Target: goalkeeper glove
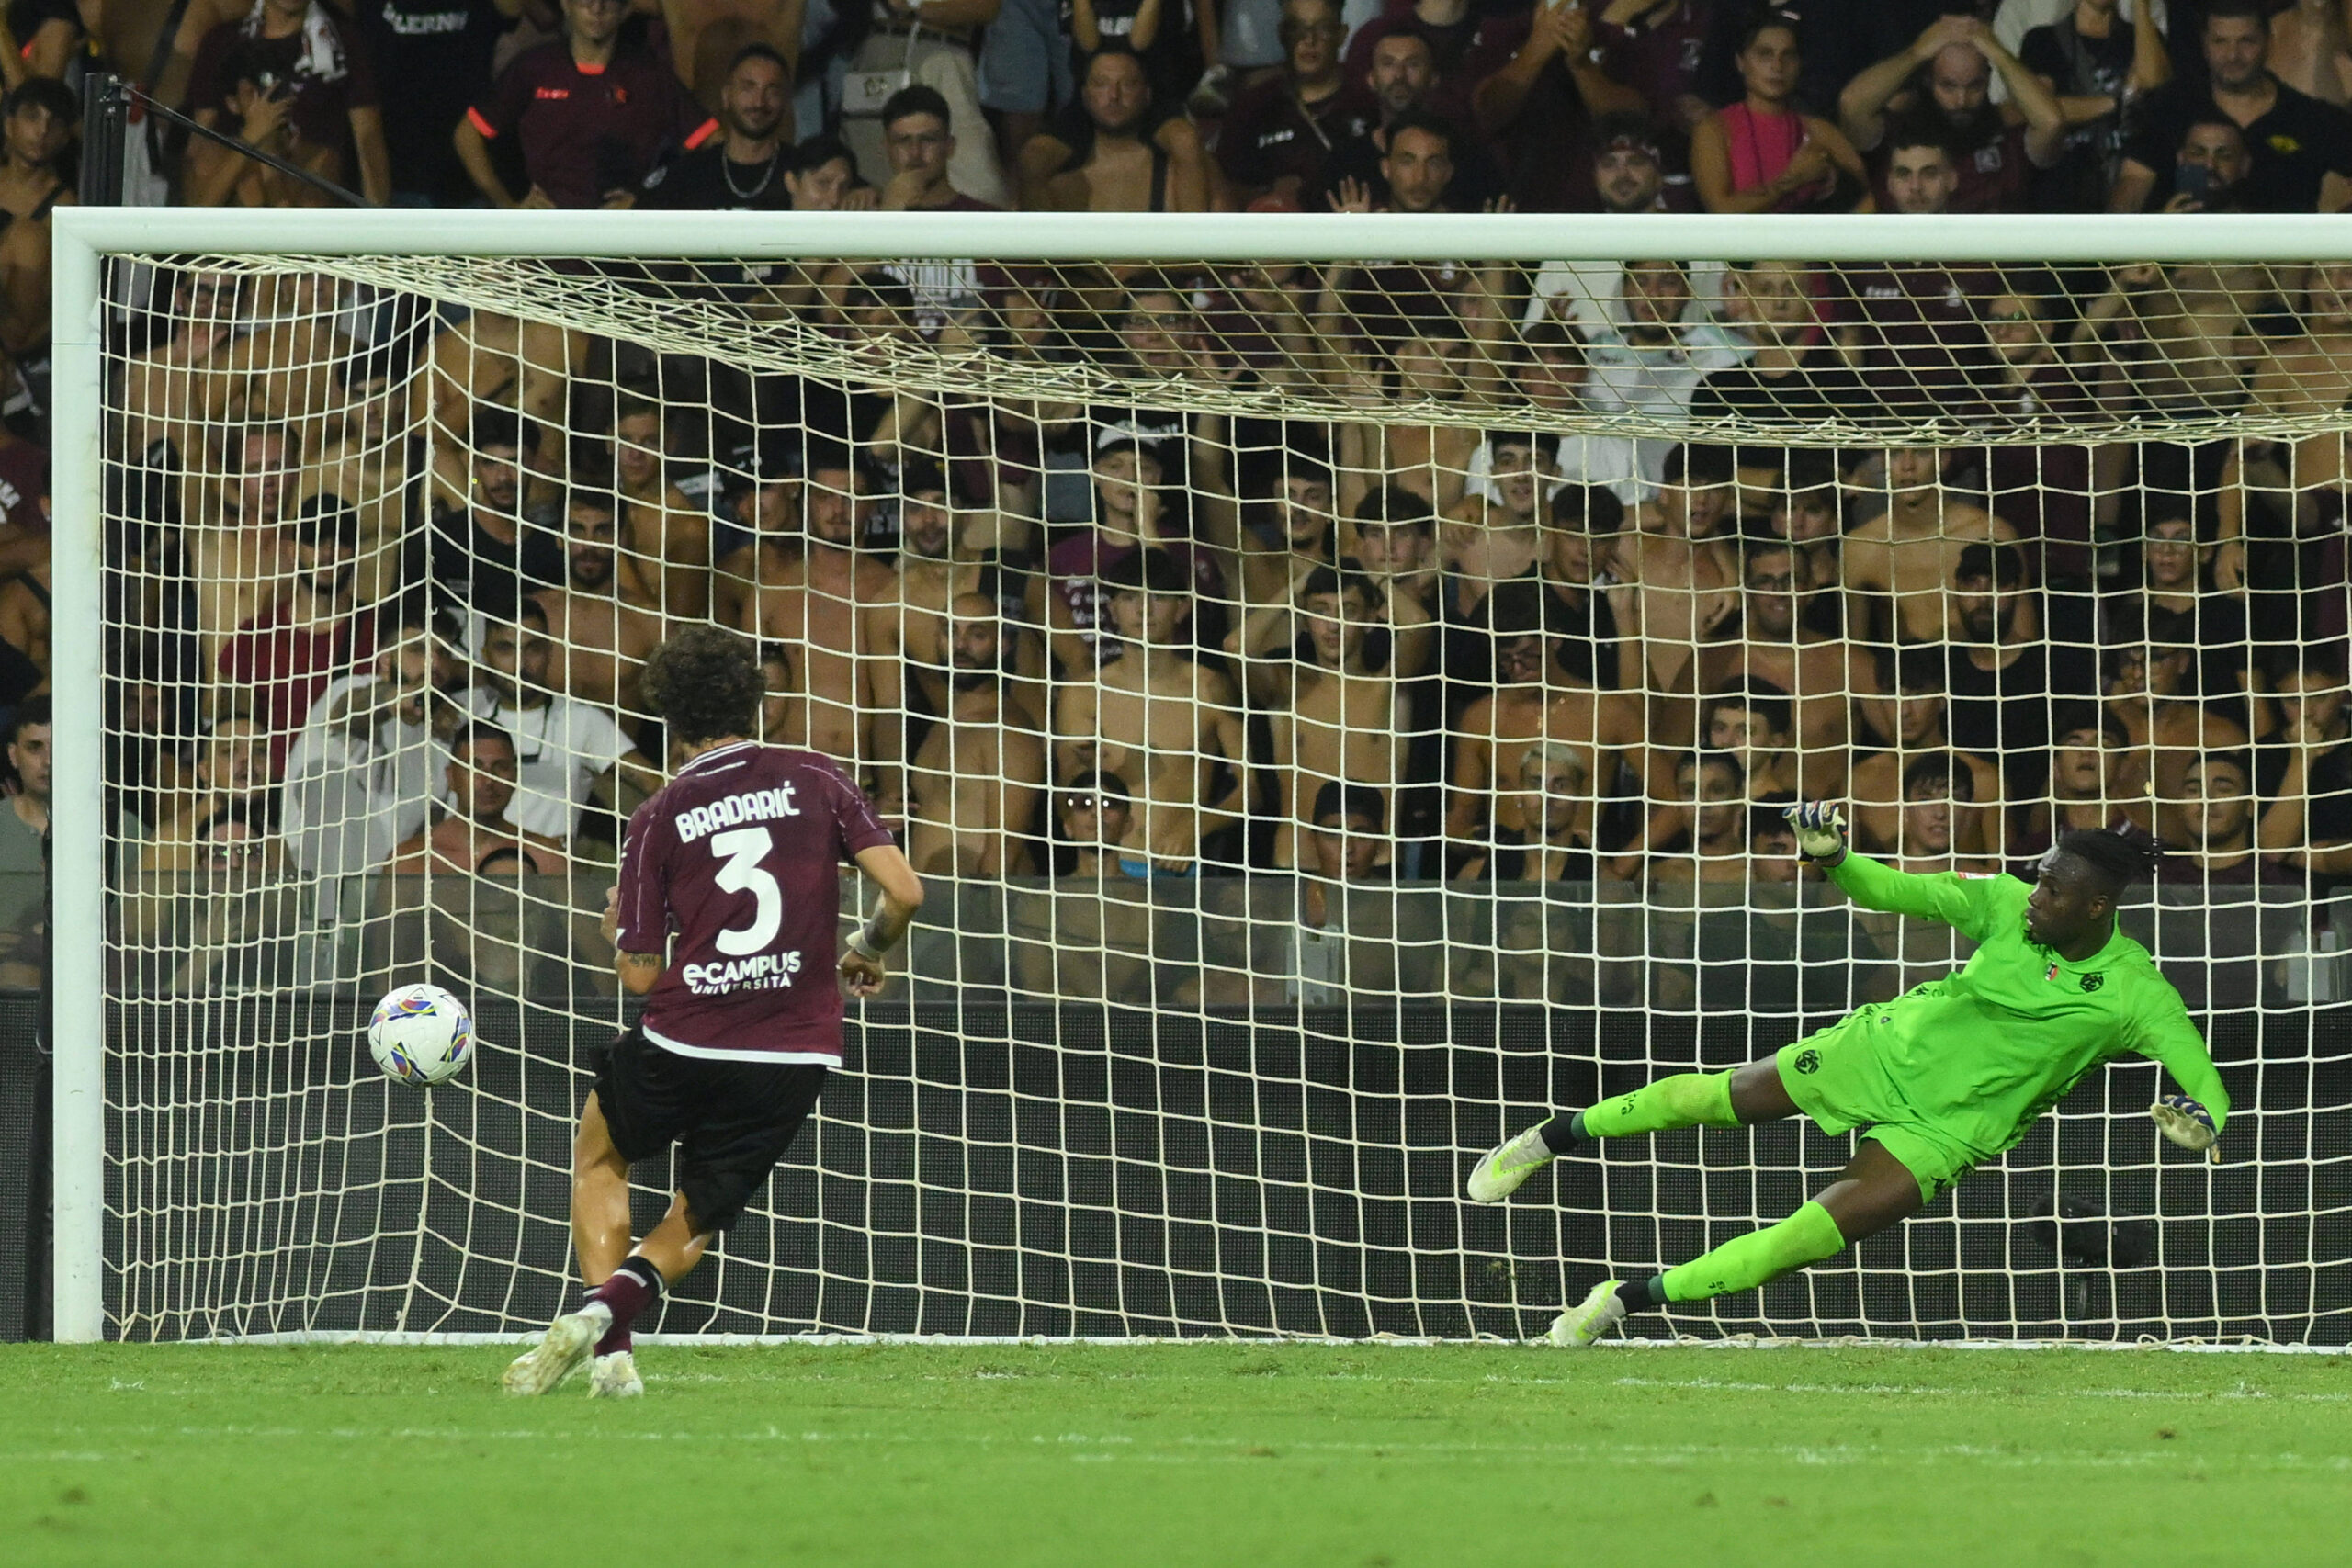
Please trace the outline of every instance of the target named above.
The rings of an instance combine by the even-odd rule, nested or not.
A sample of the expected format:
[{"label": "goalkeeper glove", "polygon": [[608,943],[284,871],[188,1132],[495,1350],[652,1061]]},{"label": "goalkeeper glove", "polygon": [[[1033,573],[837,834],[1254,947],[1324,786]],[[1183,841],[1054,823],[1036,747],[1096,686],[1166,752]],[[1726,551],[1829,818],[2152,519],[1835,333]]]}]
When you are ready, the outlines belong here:
[{"label": "goalkeeper glove", "polygon": [[1826,867],[1836,865],[1846,854],[1846,823],[1840,807],[1827,802],[1813,801],[1785,807],[1783,815],[1795,830],[1801,859],[1815,862]]},{"label": "goalkeeper glove", "polygon": [[2150,1112],[2165,1138],[2183,1148],[2205,1153],[2211,1163],[2218,1164],[2222,1161],[2216,1143],[2218,1134],[2211,1113],[2201,1103],[2183,1095],[2166,1095],[2151,1107]]}]

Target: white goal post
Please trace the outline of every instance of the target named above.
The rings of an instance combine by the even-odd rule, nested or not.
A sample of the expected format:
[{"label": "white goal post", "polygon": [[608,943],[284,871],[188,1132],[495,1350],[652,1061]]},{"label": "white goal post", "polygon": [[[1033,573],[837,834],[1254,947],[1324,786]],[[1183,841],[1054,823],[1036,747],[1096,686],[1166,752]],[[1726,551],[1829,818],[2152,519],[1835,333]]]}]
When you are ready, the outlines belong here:
[{"label": "white goal post", "polygon": [[[560,285],[561,270],[540,266],[548,262],[596,263],[704,260],[717,265],[839,258],[1003,257],[1050,267],[1108,264],[1249,263],[1266,258],[1380,265],[1493,260],[1528,271],[1553,261],[1608,264],[1654,257],[1844,264],[1894,263],[1926,257],[1978,264],[2105,266],[2152,259],[2169,264],[2224,263],[2297,269],[2321,259],[2352,259],[2352,235],[2341,220],[2306,216],[1997,217],[1600,217],[1573,215],[1426,218],[1258,215],[1136,216],[1118,214],[700,214],[432,211],[250,211],[67,207],[53,213],[53,344],[54,736],[53,908],[51,952],[54,1015],[54,1327],[60,1341],[91,1342],[126,1332],[124,1314],[108,1308],[109,1235],[120,1245],[124,1215],[108,1212],[120,1188],[120,1173],[110,1168],[109,1140],[119,1136],[109,1099],[107,1040],[119,968],[109,952],[110,845],[104,812],[75,807],[107,798],[108,705],[104,573],[123,563],[107,561],[107,466],[125,456],[108,451],[109,386],[107,267],[125,261],[185,265],[187,258],[296,270],[313,261],[380,258],[371,287],[388,292],[427,275],[459,276],[450,262],[521,263],[533,269],[501,276],[492,293],[504,302],[528,299],[531,288]],[[2315,1236],[2345,1226],[2352,1195],[2338,1191],[2352,1163],[2352,1149],[2322,1149],[2307,1132],[2264,1138],[2268,1121],[2251,1115],[2232,1153],[2235,1160],[2251,1163],[2274,1144],[2305,1176],[2278,1213],[2256,1198],[2238,1213],[2247,1225],[2291,1229],[2303,1239],[2291,1267],[2304,1299],[2278,1303],[2275,1313],[2325,1339],[2343,1339],[2348,1309],[2311,1298],[2330,1282],[2340,1292],[2352,1271],[2338,1237],[2321,1249]],[[1426,1143],[1421,1134],[1396,1130],[1382,1134],[1400,1168],[1425,1155],[1456,1159],[1475,1151],[1466,1127],[1500,1127],[1495,1112],[1515,1120],[1530,1109],[1521,1091],[1464,1090],[1449,1082],[1442,1090],[1450,1143]],[[837,372],[845,381],[888,383],[901,369],[919,385],[949,386],[986,369],[980,360],[930,362],[931,349],[903,344],[888,348],[845,346]],[[1464,1304],[1459,1322],[1477,1326],[1503,1320],[1479,1314],[1493,1280],[1511,1304],[1532,1308],[1544,1294],[1523,1300],[1510,1292],[1514,1264],[1477,1260],[1515,1250],[1510,1241],[1476,1246],[1456,1236],[1430,1243],[1459,1281],[1487,1269],[1486,1282],[1451,1287]],[[2234,433],[2290,434],[2306,437],[2352,430],[2352,411],[2340,407],[2276,416],[2227,411],[2178,423],[2186,438],[2223,439]],[[1931,446],[1984,445],[1984,432],[1930,417],[1894,432],[1841,426],[1769,437],[1787,446],[1918,443]],[[176,1304],[141,1320],[134,1332],[174,1335],[237,1334],[310,1325],[298,1311],[277,1317],[235,1315],[254,1303],[238,1303],[222,1317],[220,1303],[185,1315]],[[695,321],[690,299],[647,310],[649,342],[724,359],[723,331],[740,330],[740,323]],[[2008,430],[2054,443],[2072,436],[2106,443],[2162,438],[2165,417],[2121,413],[2067,423],[2062,416]],[[2136,1317],[2118,1307],[2090,1314],[2109,1329],[2124,1321],[2159,1321],[2166,1334],[2268,1319],[2274,1309],[2267,1284],[2258,1290],[2259,1311],[2158,1309]],[[1555,418],[1530,420],[1505,395],[1485,406],[1450,412],[1414,407],[1431,423],[1476,429],[1542,423],[1547,435],[1576,428]],[[1124,1308],[1102,1321],[1171,1321],[1182,1333],[1263,1331],[1254,1309],[1204,1321],[1181,1311],[1162,1314]],[[1684,1208],[1660,1213],[1647,1246],[1683,1244],[1708,1232],[1708,1213]],[[1689,1170],[1702,1196],[1718,1180],[1736,1185],[1747,1177],[1720,1177],[1721,1161],[1699,1159],[1696,1142],[1676,1145],[1671,1158]],[[1619,1168],[1647,1157],[1637,1151],[1629,1159],[1611,1156],[1605,1194],[1640,1203],[1644,1189]],[[2009,1313],[1917,1309],[1915,1322],[2008,1322]],[[1594,424],[1656,440],[1663,431],[1635,409]],[[1808,1321],[1885,1322],[1868,1309],[1829,1311],[1807,1306],[1792,1314]],[[1793,1142],[1773,1155],[1786,1175],[1819,1163],[1808,1132],[1804,1154]],[[2270,1013],[2309,1007],[2314,997],[2308,959],[2301,992],[2256,1005]],[[1287,1004],[1297,1009],[1301,996],[1322,997],[1340,1006],[1367,998],[1313,992],[1294,976]],[[1254,907],[1242,919],[1254,934],[1292,921]],[[1337,1179],[1309,1174],[1301,1190],[1350,1198]],[[1194,993],[1165,1005],[1194,1020],[1211,1010]],[[401,1307],[400,1327],[431,1331],[442,1322],[421,1308],[413,1319]],[[1495,997],[1517,997],[1488,977],[1483,998],[1461,1006],[1493,1009]],[[1103,392],[1105,383],[1072,373],[1076,399]],[[1039,395],[1040,381],[1004,381],[1002,396]],[[1337,407],[1308,395],[1300,405],[1313,417],[1331,419]],[[1226,1265],[1221,1258],[1191,1266],[1224,1288]],[[598,318],[615,336],[627,336],[628,319],[609,310]],[[1752,1183],[1730,1201],[1735,1217],[1758,1201]],[[1429,1202],[1418,1187],[1399,1187],[1400,1210]],[[1188,395],[1180,378],[1157,389],[1182,407]],[[2196,1267],[2217,1279],[2228,1269],[2208,1252]],[[1348,1288],[1386,1302],[1396,1291],[1361,1283]],[[1232,1234],[1268,1232],[1278,1226],[1233,1221]],[[817,1329],[857,1329],[861,1323],[810,1319]],[[2256,956],[2286,964],[2298,955],[2266,947]],[[1599,1210],[1608,1201],[1584,1194],[1574,1201],[1580,1209]],[[1266,416],[1274,404],[1236,404],[1235,411]],[[1202,387],[1199,407],[1217,407],[1218,390]],[[2312,1068],[2324,1053],[2312,1043],[2298,1067]],[[1450,1223],[1413,1217],[1407,1226],[1429,1224],[1451,1236]],[[1119,391],[1148,402],[1149,389],[1129,384]],[[2153,1178],[2157,1156],[2143,1150],[2137,1157]],[[919,1219],[908,1233],[918,1245],[929,1237]],[[1634,1010],[1646,1010],[1657,992],[1645,987]],[[496,1330],[528,1326],[519,1318],[489,1324]],[[2259,1269],[2267,1257],[2258,1247],[2245,1267]],[[1738,1321],[1781,1314],[1743,1312]],[[910,1095],[922,1087],[910,1068]],[[1441,984],[1434,995],[1457,998]],[[1619,1240],[1601,1249],[1615,1258]],[[468,1317],[460,1327],[489,1322]]]}]

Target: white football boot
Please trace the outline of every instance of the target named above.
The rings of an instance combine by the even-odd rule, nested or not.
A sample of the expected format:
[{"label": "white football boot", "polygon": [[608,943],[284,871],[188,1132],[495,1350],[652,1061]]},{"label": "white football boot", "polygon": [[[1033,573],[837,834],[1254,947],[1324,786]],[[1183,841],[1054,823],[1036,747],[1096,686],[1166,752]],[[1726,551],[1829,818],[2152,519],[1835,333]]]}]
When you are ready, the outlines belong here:
[{"label": "white football boot", "polygon": [[591,1371],[589,1393],[592,1398],[625,1399],[641,1397],[644,1393],[644,1383],[635,1365],[632,1351],[624,1350],[594,1357]]},{"label": "white football boot", "polygon": [[1608,1331],[1620,1325],[1630,1313],[1616,1281],[1604,1281],[1595,1286],[1578,1305],[1558,1315],[1544,1337],[1545,1343],[1566,1348],[1587,1348]]},{"label": "white football boot", "polygon": [[555,1318],[539,1344],[510,1363],[501,1381],[506,1393],[521,1396],[537,1396],[556,1389],[590,1359],[594,1346],[611,1325],[611,1311],[604,1303],[593,1301],[581,1311]]},{"label": "white football boot", "polygon": [[1503,1201],[1536,1171],[1556,1157],[1544,1140],[1541,1126],[1525,1131],[1481,1157],[1466,1180],[1466,1196],[1473,1201],[1487,1204]]}]

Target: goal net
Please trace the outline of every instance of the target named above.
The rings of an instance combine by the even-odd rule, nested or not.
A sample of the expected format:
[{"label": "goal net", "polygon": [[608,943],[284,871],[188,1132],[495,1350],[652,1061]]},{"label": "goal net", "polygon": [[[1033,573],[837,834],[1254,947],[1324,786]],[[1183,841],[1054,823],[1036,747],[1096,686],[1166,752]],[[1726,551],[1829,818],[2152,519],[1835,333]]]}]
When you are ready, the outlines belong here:
[{"label": "goal net", "polygon": [[[662,637],[713,619],[756,638],[768,682],[763,735],[838,759],[901,836],[932,896],[885,997],[851,1010],[847,1067],[751,1213],[662,1306],[667,1333],[1527,1337],[1603,1273],[1655,1269],[1793,1209],[1851,1149],[1804,1124],[1659,1135],[1555,1165],[1498,1208],[1461,1200],[1470,1160],[1533,1121],[1668,1072],[1744,1063],[1965,961],[1949,929],[1859,910],[1794,859],[1783,804],[1846,801],[1860,848],[1913,871],[2025,874],[2058,832],[2133,819],[2176,850],[2122,916],[2188,999],[2237,1100],[2219,1167],[2189,1162],[2153,1131],[2154,1066],[2121,1059],[1901,1230],[1759,1292],[1676,1312],[1683,1333],[2345,1341],[2352,1323],[2352,1093],[2335,891],[2352,866],[2344,532],[2352,272],[2312,225],[1505,220],[788,217],[740,221],[552,214],[216,216],[59,212],[57,988],[60,1332],[134,1338],[532,1331],[570,1300],[569,1136],[597,1059],[628,1017],[598,927],[622,822],[671,762],[637,673]],[[377,997],[421,979],[468,1000],[481,1046],[461,1077],[425,1092],[381,1077],[363,1038]],[[660,1214],[668,1170],[639,1167],[639,1227]]]}]

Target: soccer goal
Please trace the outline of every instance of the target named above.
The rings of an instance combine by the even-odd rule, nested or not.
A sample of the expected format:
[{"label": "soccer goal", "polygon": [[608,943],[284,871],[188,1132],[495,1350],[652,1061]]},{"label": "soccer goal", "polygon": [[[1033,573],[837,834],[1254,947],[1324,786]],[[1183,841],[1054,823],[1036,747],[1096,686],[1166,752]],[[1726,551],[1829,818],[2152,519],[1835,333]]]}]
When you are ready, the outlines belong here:
[{"label": "soccer goal", "polygon": [[[1968,219],[250,212],[60,209],[55,263],[55,1321],[61,1339],[526,1334],[566,1300],[570,1127],[624,1009],[597,925],[625,818],[666,766],[635,671],[671,630],[714,618],[758,639],[770,683],[763,734],[836,757],[897,826],[932,895],[889,993],[851,1012],[848,1067],[750,1216],[663,1307],[670,1334],[1525,1338],[1605,1270],[1657,1266],[1792,1210],[1849,1147],[1799,1123],[1667,1134],[1550,1168],[1507,1206],[1463,1201],[1470,1160],[1532,1121],[1674,1070],[1742,1063],[1964,961],[1951,931],[1858,911],[1794,861],[1784,802],[1846,801],[1862,850],[1915,871],[2029,868],[2055,832],[2132,818],[2178,850],[2124,916],[2187,996],[2238,1103],[2216,1166],[2172,1151],[2146,1120],[2155,1069],[2119,1061],[1918,1218],[1830,1264],[1671,1319],[1681,1332],[1951,1339],[2352,1339],[2352,1047],[2335,887],[2352,870],[2344,448],[2352,389],[2352,259],[2336,221],[2304,218]],[[419,1091],[378,1074],[362,1034],[377,998],[415,980],[466,998],[481,1046],[459,1078]]]}]

